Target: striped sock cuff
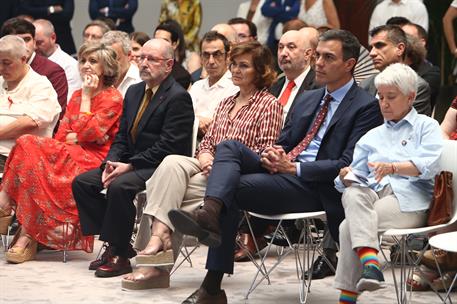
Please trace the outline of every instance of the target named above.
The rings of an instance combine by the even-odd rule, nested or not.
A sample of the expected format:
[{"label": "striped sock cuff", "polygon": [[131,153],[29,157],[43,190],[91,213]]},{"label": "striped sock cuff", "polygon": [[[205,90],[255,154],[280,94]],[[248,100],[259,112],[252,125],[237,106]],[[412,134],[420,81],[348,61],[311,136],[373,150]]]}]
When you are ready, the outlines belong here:
[{"label": "striped sock cuff", "polygon": [[376,269],[380,269],[380,265],[379,260],[377,256],[378,251],[372,248],[365,247],[361,248],[357,251],[357,255],[358,255],[363,266],[372,266],[378,268]]},{"label": "striped sock cuff", "polygon": [[339,300],[339,304],[352,304],[356,303],[358,295],[358,293],[350,291],[345,290],[341,290],[340,298]]}]

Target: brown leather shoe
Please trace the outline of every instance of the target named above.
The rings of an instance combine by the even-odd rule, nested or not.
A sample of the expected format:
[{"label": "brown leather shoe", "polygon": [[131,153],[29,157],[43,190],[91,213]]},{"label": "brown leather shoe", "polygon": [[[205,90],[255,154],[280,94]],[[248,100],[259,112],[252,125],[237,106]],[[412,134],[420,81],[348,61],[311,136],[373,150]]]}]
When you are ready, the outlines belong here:
[{"label": "brown leather shoe", "polygon": [[[89,266],[89,270],[96,270],[101,266],[107,264],[110,259],[114,256],[113,247],[108,245],[106,243],[102,246],[106,249],[105,250],[101,256],[97,259],[91,262]],[[136,252],[130,244],[129,245],[127,254],[127,258],[131,258],[135,257],[137,253]]]},{"label": "brown leather shoe", "polygon": [[113,277],[121,275],[132,272],[132,268],[129,259],[125,257],[117,256],[112,256],[108,261],[107,263],[97,268],[95,272],[95,276],[98,277]]},{"label": "brown leather shoe", "polygon": [[214,201],[208,202],[206,201],[202,208],[198,209],[191,213],[178,209],[171,210],[168,214],[170,220],[177,230],[183,234],[198,237],[199,242],[210,247],[216,247],[220,246],[221,242],[219,223],[219,216],[222,205],[222,203]]},{"label": "brown leather shoe", "polygon": [[[237,242],[241,242],[241,246],[235,251],[234,258],[234,262],[244,262],[250,260],[249,255],[256,258],[258,257],[254,241],[251,234],[243,233],[239,234]],[[260,251],[261,250],[266,247],[267,244],[263,236],[261,236],[256,238],[256,241]]]},{"label": "brown leather shoe", "polygon": [[205,289],[201,288],[199,288],[193,293],[185,300],[181,303],[184,304],[227,304],[227,298],[224,290],[222,290],[216,295],[211,295],[207,293]]}]

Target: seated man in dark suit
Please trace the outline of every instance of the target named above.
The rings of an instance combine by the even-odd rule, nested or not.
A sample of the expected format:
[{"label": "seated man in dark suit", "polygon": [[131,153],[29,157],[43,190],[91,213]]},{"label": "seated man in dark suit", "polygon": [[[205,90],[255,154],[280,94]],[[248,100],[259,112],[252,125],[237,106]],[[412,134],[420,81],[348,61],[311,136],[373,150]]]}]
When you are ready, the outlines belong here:
[{"label": "seated man in dark suit", "polygon": [[[194,116],[191,97],[170,75],[174,61],[172,46],[162,39],[151,39],[142,48],[141,53],[140,76],[144,81],[130,86],[126,93],[120,127],[108,154],[101,167],[82,174],[76,177],[72,184],[73,194],[78,208],[83,235],[100,235],[100,240],[108,242],[109,246],[101,258],[91,263],[89,269],[96,270],[95,275],[99,277],[113,277],[133,271],[128,260],[135,255],[130,243],[136,212],[133,199],[137,193],[145,189],[145,181],[151,177],[155,169],[168,154],[191,155],[191,138]],[[103,188],[107,189],[106,196],[100,193]]]},{"label": "seated man in dark suit", "polygon": [[39,55],[35,52],[36,47],[35,34],[35,26],[31,23],[23,19],[17,18],[12,18],[5,22],[1,28],[1,36],[10,35],[16,35],[22,38],[26,43],[28,53],[27,62],[32,68],[36,72],[41,75],[46,76],[51,83],[58,96],[58,101],[62,110],[60,114],[61,119],[63,116],[67,105],[68,85],[66,76],[64,70],[57,64],[43,56]]},{"label": "seated man in dark suit", "polygon": [[223,273],[233,273],[233,250],[239,215],[238,208],[245,210],[267,214],[277,214],[293,212],[326,211],[331,234],[334,239],[338,239],[338,227],[344,216],[340,194],[333,188],[333,179],[337,176],[340,169],[351,162],[354,146],[360,137],[372,128],[382,123],[382,117],[376,99],[357,86],[352,75],[360,50],[360,45],[356,37],[344,30],[330,30],[320,36],[316,52],[317,59],[315,65],[316,81],[326,87],[320,89],[304,92],[293,109],[276,145],[268,148],[259,156],[238,142],[228,141],[219,143],[209,178],[203,207],[191,214],[178,210],[171,210],[169,216],[176,229],[182,233],[197,236],[201,243],[210,246],[206,265],[208,272],[201,287],[189,297],[186,303],[227,303],[225,293],[220,289]]}]

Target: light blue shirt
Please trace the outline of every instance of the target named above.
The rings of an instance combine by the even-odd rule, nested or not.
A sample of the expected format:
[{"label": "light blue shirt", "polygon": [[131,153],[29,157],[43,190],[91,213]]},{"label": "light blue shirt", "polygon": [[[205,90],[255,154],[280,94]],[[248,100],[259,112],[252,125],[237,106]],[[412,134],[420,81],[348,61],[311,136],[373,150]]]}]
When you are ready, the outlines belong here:
[{"label": "light blue shirt", "polygon": [[[342,101],[353,84],[355,80],[351,79],[350,81],[338,89],[331,93],[328,92],[326,87],[325,93],[320,103],[319,109],[314,117],[313,122],[322,107],[324,103],[324,98],[327,94],[331,95],[333,99],[329,104],[329,108],[326,116],[318,131],[310,143],[308,147],[297,156],[296,162],[297,176],[301,176],[300,162],[306,162],[315,161],[319,149],[321,144],[322,139],[330,123],[333,116],[337,110]],[[311,123],[310,127],[311,129],[312,125]]]},{"label": "light blue shirt", "polygon": [[[427,116],[419,114],[413,108],[400,122],[385,121],[384,124],[369,131],[358,141],[355,147],[353,159],[350,167],[356,174],[366,178],[368,186],[376,192],[389,184],[398,200],[401,212],[410,212],[426,210],[432,198],[434,177],[440,170],[439,161],[443,146],[443,141],[439,124],[433,119]],[[421,174],[416,177],[406,176],[395,174],[385,176],[378,184],[375,180],[373,168],[368,167],[368,162],[403,162],[411,161]],[[345,187],[338,176],[335,180],[335,188],[342,193]]]}]

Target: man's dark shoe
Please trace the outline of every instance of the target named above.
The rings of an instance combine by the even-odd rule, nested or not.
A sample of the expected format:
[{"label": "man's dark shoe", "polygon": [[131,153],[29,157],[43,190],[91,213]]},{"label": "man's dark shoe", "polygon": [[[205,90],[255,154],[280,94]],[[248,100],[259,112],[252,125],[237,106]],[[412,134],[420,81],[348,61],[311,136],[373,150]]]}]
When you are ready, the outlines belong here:
[{"label": "man's dark shoe", "polygon": [[[319,256],[315,261],[313,264],[312,273],[312,278],[313,280],[317,280],[322,279],[326,277],[335,275],[335,271],[329,266],[326,260],[323,256]],[[336,269],[338,260],[333,261],[329,258],[326,259],[330,262],[334,269]],[[305,277],[305,279],[308,279],[308,276],[306,272]]]},{"label": "man's dark shoe", "polygon": [[108,261],[107,263],[97,268],[95,272],[95,276],[98,277],[113,277],[125,274],[132,272],[132,268],[129,259],[125,257],[117,256],[112,256]]},{"label": "man's dark shoe", "polygon": [[[244,262],[250,260],[249,256],[258,257],[257,252],[255,245],[254,240],[251,234],[245,233],[241,233],[238,237],[237,242],[241,243],[235,252],[234,257],[234,262]],[[265,241],[263,236],[261,236],[256,238],[256,240],[259,250],[261,250],[266,247],[267,243]]]},{"label": "man's dark shoe", "polygon": [[377,268],[372,266],[364,266],[363,269],[361,277],[356,286],[358,292],[369,291],[374,291],[382,288],[386,288],[387,287],[384,279],[383,273]]},{"label": "man's dark shoe", "polygon": [[[298,243],[300,237],[301,231],[299,230],[294,226],[290,226],[290,227],[285,228],[285,231],[289,240],[292,245]],[[282,232],[278,232],[274,240],[273,239],[273,244],[279,246],[284,247],[288,247],[289,245],[286,238]],[[274,232],[267,234],[263,237],[267,243],[271,243],[273,238],[273,234]]]},{"label": "man's dark shoe", "polygon": [[[111,259],[114,255],[114,247],[110,246],[105,243],[102,247],[106,249],[105,250],[101,256],[97,259],[91,262],[89,266],[89,270],[96,270],[101,266],[107,264],[110,258]],[[129,243],[127,254],[128,259],[135,257],[137,253],[136,252],[130,244]]]},{"label": "man's dark shoe", "polygon": [[200,243],[210,247],[216,247],[220,246],[221,242],[219,223],[219,215],[221,206],[212,206],[219,203],[214,202],[208,203],[205,202],[205,204],[202,208],[198,209],[191,213],[186,212],[179,209],[172,210],[168,213],[170,220],[177,230],[183,234],[197,237]]},{"label": "man's dark shoe", "polygon": [[182,302],[182,304],[227,304],[227,298],[224,290],[222,290],[216,295],[211,295],[207,293],[205,289],[201,288],[199,288],[199,289],[192,293],[187,299]]}]

